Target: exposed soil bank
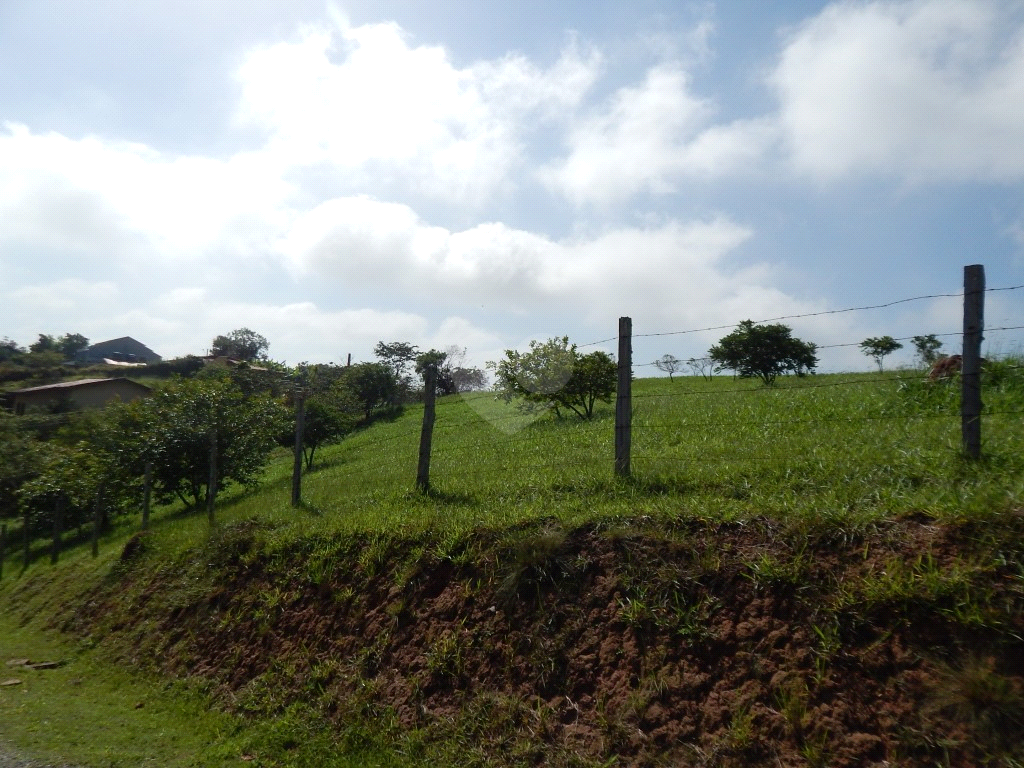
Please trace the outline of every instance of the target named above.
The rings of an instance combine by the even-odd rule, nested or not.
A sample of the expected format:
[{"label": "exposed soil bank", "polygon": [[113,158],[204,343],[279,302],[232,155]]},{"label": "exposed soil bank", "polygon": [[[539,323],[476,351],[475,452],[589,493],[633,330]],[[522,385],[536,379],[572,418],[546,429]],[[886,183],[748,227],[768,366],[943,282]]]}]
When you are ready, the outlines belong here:
[{"label": "exposed soil bank", "polygon": [[117,572],[82,605],[68,606],[61,628],[90,635],[133,663],[159,666],[167,674],[201,676],[228,706],[241,711],[286,713],[298,701],[328,716],[345,739],[381,740],[414,757],[444,755],[460,764],[841,766],[898,765],[1018,765],[1024,758],[1024,514],[1010,513],[985,522],[942,526],[925,517],[850,530],[834,523],[783,530],[767,521],[728,524],[640,519],[611,527],[564,530],[552,519],[512,531],[483,531],[457,538],[343,538],[301,542],[284,551],[268,545],[270,532],[254,522],[228,528],[205,549],[171,564],[139,540],[130,542]]}]

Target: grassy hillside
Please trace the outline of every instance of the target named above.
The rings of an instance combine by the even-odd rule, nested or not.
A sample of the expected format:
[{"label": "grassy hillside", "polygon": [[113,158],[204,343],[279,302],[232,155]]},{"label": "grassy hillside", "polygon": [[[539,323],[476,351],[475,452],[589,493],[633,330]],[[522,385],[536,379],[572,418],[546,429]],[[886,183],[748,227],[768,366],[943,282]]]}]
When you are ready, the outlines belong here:
[{"label": "grassy hillside", "polygon": [[[589,422],[522,415],[484,392],[439,402],[429,496],[413,492],[421,413],[416,407],[320,452],[317,469],[304,477],[302,509],[289,506],[291,459],[282,454],[258,491],[224,496],[212,531],[204,517],[172,506],[158,513],[151,533],[131,539],[133,519],[103,542],[100,559],[76,549],[55,568],[39,560],[12,576],[12,545],[0,589],[0,606],[27,629],[48,625],[90,642],[91,652],[167,678],[181,679],[242,719],[218,756],[196,755],[193,764],[320,764],[342,758],[391,764],[714,765],[1021,764],[1024,725],[1022,520],[1024,375],[1013,361],[989,373],[985,386],[984,459],[974,463],[961,458],[957,392],[906,374],[825,376],[782,380],[774,389],[732,379],[637,380],[634,391],[633,479],[614,480],[611,407]],[[0,715],[19,717],[2,692]]]}]

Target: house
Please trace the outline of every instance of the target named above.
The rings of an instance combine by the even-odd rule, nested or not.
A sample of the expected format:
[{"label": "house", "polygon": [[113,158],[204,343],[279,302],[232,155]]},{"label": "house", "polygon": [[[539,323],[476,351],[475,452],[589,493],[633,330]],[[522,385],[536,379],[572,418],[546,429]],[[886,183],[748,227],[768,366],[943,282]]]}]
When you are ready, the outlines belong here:
[{"label": "house", "polygon": [[76,409],[102,408],[113,401],[130,402],[146,396],[150,393],[150,388],[125,378],[113,378],[109,379],[84,379],[17,390],[6,393],[7,404],[16,415],[23,415],[29,408],[41,408],[49,410],[61,407]]},{"label": "house", "polygon": [[78,352],[75,357],[77,363],[102,363],[106,362],[123,363],[141,363],[160,362],[162,358],[143,344],[130,337],[122,337],[120,338],[96,343]]}]

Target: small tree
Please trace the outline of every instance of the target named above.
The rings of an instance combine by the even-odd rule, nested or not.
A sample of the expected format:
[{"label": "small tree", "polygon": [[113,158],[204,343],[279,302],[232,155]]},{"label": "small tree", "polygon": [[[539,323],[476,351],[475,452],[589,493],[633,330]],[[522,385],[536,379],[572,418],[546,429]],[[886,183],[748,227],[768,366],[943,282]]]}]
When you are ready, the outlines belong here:
[{"label": "small tree", "polygon": [[893,337],[887,335],[882,337],[870,337],[861,342],[860,346],[864,354],[874,359],[878,366],[880,373],[883,369],[883,358],[895,351],[902,348],[902,344],[896,341]]},{"label": "small tree", "polygon": [[495,371],[496,380],[495,385],[500,397],[507,402],[518,399],[524,409],[553,408],[557,417],[561,415],[560,408],[567,408],[583,419],[591,418],[596,401],[610,402],[617,380],[617,366],[607,353],[598,351],[579,356],[575,344],[570,344],[567,336],[542,342],[531,341],[529,352],[521,353],[515,350],[506,350],[505,359],[487,364]]},{"label": "small tree", "polygon": [[702,357],[700,358],[690,358],[685,362],[691,370],[694,376],[700,375],[705,380],[710,381],[713,373],[714,367],[711,357]]},{"label": "small tree", "polygon": [[247,328],[241,328],[233,331],[228,334],[215,337],[211,344],[211,356],[224,356],[234,359],[250,362],[267,359],[269,344],[265,337]]},{"label": "small tree", "polygon": [[111,410],[120,464],[133,475],[140,476],[147,461],[154,465],[154,490],[164,499],[176,496],[186,504],[200,505],[208,495],[211,433],[216,435],[217,488],[223,488],[231,481],[246,485],[255,483],[275,443],[275,437],[284,432],[289,415],[280,402],[263,394],[246,396],[226,378],[214,379],[193,378],[174,381],[154,391],[151,396]]},{"label": "small tree", "polygon": [[674,373],[682,369],[683,361],[669,354],[665,354],[662,358],[654,361],[654,366],[660,370],[668,374],[671,382]]},{"label": "small tree", "polygon": [[716,365],[718,370],[726,369],[735,371],[739,376],[760,378],[766,385],[772,385],[778,375],[793,372],[800,377],[812,371],[817,366],[816,345],[793,337],[791,329],[783,324],[756,325],[750,320],[743,320],[735,330],[723,338],[709,350],[708,356]]},{"label": "small tree", "polygon": [[344,380],[360,403],[366,419],[370,419],[373,411],[379,408],[396,403],[399,384],[392,369],[384,363],[373,363],[365,362],[342,368]]},{"label": "small tree", "polygon": [[938,360],[941,355],[940,350],[942,346],[942,342],[934,334],[915,336],[911,339],[922,367],[930,367]]}]

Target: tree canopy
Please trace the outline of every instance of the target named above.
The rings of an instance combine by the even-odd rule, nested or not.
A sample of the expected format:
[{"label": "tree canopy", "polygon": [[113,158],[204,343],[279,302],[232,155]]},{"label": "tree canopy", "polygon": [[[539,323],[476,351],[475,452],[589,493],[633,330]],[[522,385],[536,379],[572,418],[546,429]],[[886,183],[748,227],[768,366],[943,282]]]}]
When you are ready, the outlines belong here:
[{"label": "tree canopy", "polygon": [[883,358],[895,351],[902,348],[902,344],[895,340],[892,336],[887,335],[880,337],[870,337],[861,342],[859,346],[862,350],[864,354],[873,358],[878,366],[880,373],[883,369]]},{"label": "tree canopy", "polygon": [[817,364],[816,345],[793,337],[791,328],[783,324],[772,324],[756,325],[750,320],[744,320],[731,332],[710,349],[708,355],[714,362],[718,370],[732,370],[742,377],[757,377],[767,385],[772,385],[779,374],[794,373],[801,376],[813,371]]},{"label": "tree canopy", "polygon": [[505,359],[487,364],[495,371],[496,380],[495,385],[500,397],[507,402],[518,399],[524,408],[550,407],[558,417],[562,408],[573,411],[580,419],[592,418],[596,401],[609,402],[616,386],[617,368],[613,359],[605,352],[597,351],[581,356],[575,344],[570,344],[566,336],[550,339],[545,342],[531,341],[529,352],[521,353],[515,350],[506,350]]},{"label": "tree canopy", "polygon": [[265,337],[245,327],[235,330],[226,335],[216,336],[211,343],[211,356],[225,356],[237,360],[251,362],[259,360],[266,360],[269,347],[269,343]]}]

